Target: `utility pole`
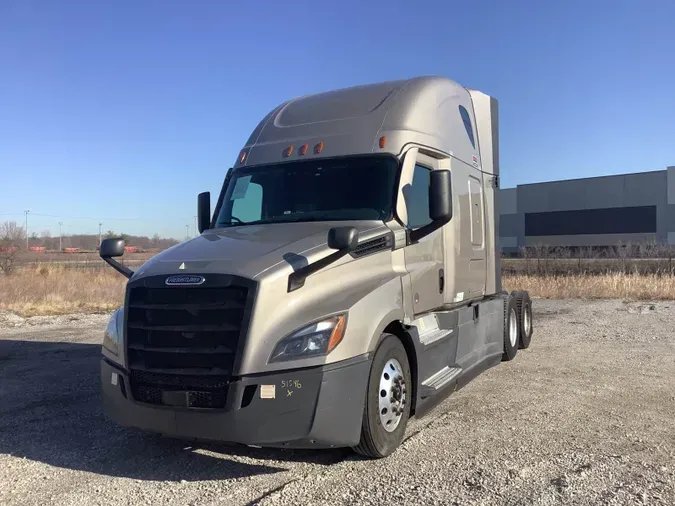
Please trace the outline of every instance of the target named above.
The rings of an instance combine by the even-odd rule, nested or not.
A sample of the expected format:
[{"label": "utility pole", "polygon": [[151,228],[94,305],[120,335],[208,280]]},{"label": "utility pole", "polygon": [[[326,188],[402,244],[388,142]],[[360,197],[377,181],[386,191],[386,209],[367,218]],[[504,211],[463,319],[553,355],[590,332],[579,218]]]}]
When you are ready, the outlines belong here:
[{"label": "utility pole", "polygon": [[101,228],[103,223],[101,222],[98,223],[99,227],[99,248],[102,241],[101,234],[102,233],[101,230],[102,230]]},{"label": "utility pole", "polygon": [[186,224],[186,240],[189,239],[189,224]]},{"label": "utility pole", "polygon": [[198,216],[194,216],[195,222],[195,238],[198,234],[198,224],[197,219],[198,221]]},{"label": "utility pole", "polygon": [[62,245],[62,222],[58,222],[59,226],[59,251],[61,251],[63,250]]},{"label": "utility pole", "polygon": [[25,227],[26,241],[26,245],[27,251],[29,248],[29,244],[28,225],[28,214],[30,211],[31,210],[26,210],[24,211],[25,217]]}]

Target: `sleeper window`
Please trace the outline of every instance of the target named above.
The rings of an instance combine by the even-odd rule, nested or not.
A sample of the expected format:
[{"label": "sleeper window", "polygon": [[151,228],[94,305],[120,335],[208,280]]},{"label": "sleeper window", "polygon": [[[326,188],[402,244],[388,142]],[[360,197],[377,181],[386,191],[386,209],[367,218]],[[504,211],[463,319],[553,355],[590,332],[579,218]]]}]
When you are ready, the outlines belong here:
[{"label": "sleeper window", "polygon": [[474,138],[472,125],[470,117],[468,112],[466,108],[462,106],[459,106],[459,111],[466,130],[467,134],[472,145],[475,149],[475,142]]}]

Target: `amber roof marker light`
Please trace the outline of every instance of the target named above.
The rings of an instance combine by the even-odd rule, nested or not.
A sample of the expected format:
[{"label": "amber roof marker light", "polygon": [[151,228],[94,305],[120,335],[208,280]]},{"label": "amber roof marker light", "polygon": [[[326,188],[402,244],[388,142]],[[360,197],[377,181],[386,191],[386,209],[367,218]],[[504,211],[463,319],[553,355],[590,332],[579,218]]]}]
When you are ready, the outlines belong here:
[{"label": "amber roof marker light", "polygon": [[284,150],[283,155],[284,157],[288,157],[292,154],[294,147],[293,149],[293,145],[290,145]]},{"label": "amber roof marker light", "polygon": [[246,150],[242,150],[239,157],[239,164],[244,163],[245,159],[246,161],[247,154]]},{"label": "amber roof marker light", "polygon": [[324,143],[325,142],[321,141],[314,146],[314,151],[316,154],[320,154],[323,151],[324,147]]},{"label": "amber roof marker light", "polygon": [[379,146],[381,149],[385,148],[387,140],[387,137],[385,136],[381,136],[379,139]]},{"label": "amber roof marker light", "polygon": [[304,156],[307,152],[309,146],[307,145],[309,144],[303,144],[299,149],[299,154],[300,156]]}]

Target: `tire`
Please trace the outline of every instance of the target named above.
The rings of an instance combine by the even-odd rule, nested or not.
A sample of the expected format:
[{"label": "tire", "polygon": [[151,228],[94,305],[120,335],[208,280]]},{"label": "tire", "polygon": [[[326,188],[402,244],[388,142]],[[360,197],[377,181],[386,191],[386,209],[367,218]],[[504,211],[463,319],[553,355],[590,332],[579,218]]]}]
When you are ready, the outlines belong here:
[{"label": "tire", "polygon": [[528,293],[524,291],[512,292],[512,294],[516,300],[516,304],[519,322],[519,349],[526,349],[530,346],[533,333],[532,307],[532,303]]},{"label": "tire", "polygon": [[508,295],[504,300],[504,351],[502,357],[502,361],[510,361],[514,359],[517,353],[519,344],[518,317],[516,298],[512,295]]},{"label": "tire", "polygon": [[[403,345],[395,335],[385,333],[374,355],[369,376],[364,409],[360,442],[353,450],[366,457],[373,458],[384,458],[391,454],[398,448],[402,441],[410,414],[412,389],[410,368],[407,355]],[[401,410],[400,415],[392,407],[391,398],[397,399],[396,410]],[[381,402],[387,404],[386,413],[382,414]],[[389,389],[386,396],[380,397],[384,387]],[[389,430],[385,427],[389,421]]]}]

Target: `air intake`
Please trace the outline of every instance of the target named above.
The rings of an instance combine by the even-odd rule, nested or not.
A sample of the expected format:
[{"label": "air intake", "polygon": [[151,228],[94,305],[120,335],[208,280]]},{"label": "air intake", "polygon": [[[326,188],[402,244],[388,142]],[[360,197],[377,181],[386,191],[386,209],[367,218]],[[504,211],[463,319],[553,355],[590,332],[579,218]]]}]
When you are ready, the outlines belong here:
[{"label": "air intake", "polygon": [[388,234],[364,242],[358,245],[351,253],[352,257],[359,258],[382,251],[393,249],[394,242],[392,233],[386,233]]}]

